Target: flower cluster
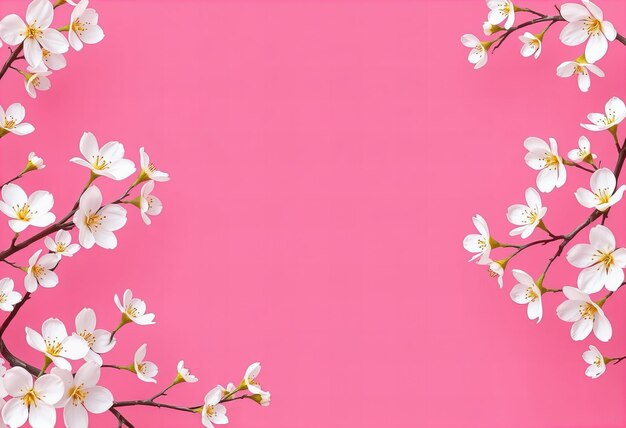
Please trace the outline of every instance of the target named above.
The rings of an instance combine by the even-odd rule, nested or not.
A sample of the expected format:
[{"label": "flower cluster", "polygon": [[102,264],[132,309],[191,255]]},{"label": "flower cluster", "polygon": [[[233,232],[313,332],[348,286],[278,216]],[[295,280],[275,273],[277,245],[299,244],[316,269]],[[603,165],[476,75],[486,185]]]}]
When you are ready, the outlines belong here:
[{"label": "flower cluster", "polygon": [[[557,8],[558,14],[553,16],[522,7],[509,0],[487,0],[488,12],[487,20],[483,25],[483,31],[486,36],[496,35],[494,39],[484,41],[472,34],[464,34],[461,39],[462,44],[470,49],[468,60],[477,69],[483,67],[487,62],[490,48],[494,50],[501,45],[508,36],[514,32],[535,25],[544,25],[539,33],[525,32],[518,36],[521,46],[521,56],[538,58],[542,51],[544,35],[557,22],[567,23],[560,32],[559,39],[565,46],[577,46],[585,44],[584,51],[574,59],[563,62],[556,67],[556,74],[560,77],[577,76],[580,91],[587,92],[591,84],[590,73],[604,78],[604,72],[595,64],[606,55],[610,42],[617,40],[626,46],[626,39],[618,34],[611,22],[605,19],[603,12],[598,6],[589,0],[581,0],[582,4],[566,3]],[[534,19],[522,22],[515,26],[516,12],[520,12],[533,15]]]},{"label": "flower cluster", "polygon": [[[169,181],[169,175],[156,167],[143,147],[139,149],[138,164],[127,158],[123,143],[112,141],[100,145],[93,133],[85,132],[80,139],[80,156],[71,158],[70,162],[88,170],[86,182],[73,207],[63,215],[56,214],[55,199],[51,191],[24,187],[19,181],[24,175],[46,168],[44,160],[31,151],[21,172],[0,185],[0,210],[14,236],[7,248],[0,251],[0,261],[14,268],[15,276],[0,279],[0,310],[7,313],[0,329],[0,398],[0,426],[20,427],[27,423],[34,428],[50,428],[57,425],[57,410],[62,409],[63,424],[70,428],[88,427],[89,415],[110,412],[117,420],[118,426],[132,428],[133,424],[121,413],[128,406],[146,406],[198,413],[198,424],[207,427],[228,422],[225,404],[233,400],[248,399],[266,407],[270,402],[271,394],[260,387],[258,379],[261,367],[259,363],[251,364],[238,384],[217,385],[191,406],[178,406],[162,401],[167,391],[179,384],[199,381],[180,360],[170,384],[159,393],[142,400],[116,401],[113,392],[99,384],[101,371],[106,368],[132,372],[139,381],[156,383],[159,370],[154,362],[147,360],[147,343],[140,344],[124,365],[105,363],[106,354],[117,345],[120,329],[129,324],[144,326],[155,324],[155,315],[146,311],[146,303],[133,295],[130,289],[113,299],[121,314],[119,325],[111,329],[98,328],[95,310],[85,307],[75,317],[73,327],[68,329],[63,321],[53,317],[46,320],[40,328],[25,327],[27,345],[44,355],[40,367],[30,364],[8,350],[4,334],[28,300],[39,296],[41,288],[53,288],[64,282],[58,265],[75,261],[82,252],[96,246],[106,249],[116,249],[120,231],[126,226],[129,209],[135,211],[147,226],[164,210],[161,200],[154,194],[160,184]],[[104,33],[98,22],[98,13],[89,6],[89,1],[57,0],[54,4],[47,0],[32,0],[23,17],[12,13],[0,20],[0,40],[10,46],[8,57],[0,69],[0,80],[11,69],[23,77],[28,95],[35,98],[38,91],[50,89],[50,73],[66,67],[65,55],[70,47],[77,51],[87,44],[95,44],[104,39]],[[21,103],[13,103],[4,110],[0,105],[0,138],[30,134],[36,127],[24,121],[26,113]],[[132,182],[120,197],[107,202],[99,186],[102,180],[122,181],[131,178]],[[52,25],[56,8],[65,4],[72,7],[69,21],[56,28]],[[26,61],[25,68],[17,66],[20,60]]]},{"label": "flower cluster", "polygon": [[[25,20],[17,14],[11,14],[0,20],[0,39],[9,45],[17,47],[13,51],[14,59],[18,59],[21,52],[27,64],[25,71],[12,65],[10,66],[23,76],[27,93],[33,98],[37,98],[37,91],[46,91],[52,86],[49,77],[53,72],[66,67],[67,61],[63,55],[67,53],[70,47],[77,51],[81,50],[84,44],[95,44],[104,39],[104,32],[98,24],[98,13],[92,8],[88,8],[89,0],[82,0],[74,6],[69,21],[57,28],[52,27],[54,16],[54,9],[66,1],[58,2],[55,6],[48,0],[34,0],[28,5],[25,15]],[[67,32],[67,38],[62,34]]]},{"label": "flower cluster", "polygon": [[[561,157],[556,140],[550,137],[549,142],[536,137],[528,137],[524,143],[526,149],[525,162],[532,169],[538,171],[536,180],[537,190],[531,186],[525,193],[526,204],[510,205],[506,217],[515,226],[508,235],[527,239],[540,229],[545,236],[523,244],[503,243],[492,236],[484,218],[477,214],[473,220],[478,233],[466,236],[463,242],[465,249],[474,254],[470,260],[489,267],[490,275],[497,276],[501,288],[506,269],[517,255],[531,247],[553,243],[559,244],[544,270],[536,277],[521,269],[512,269],[511,273],[517,282],[511,289],[510,296],[515,303],[526,305],[528,318],[540,322],[544,313],[542,299],[548,293],[562,293],[565,298],[556,309],[557,317],[571,324],[570,335],[574,341],[585,340],[592,332],[599,341],[606,342],[613,337],[613,328],[603,308],[604,303],[625,283],[626,248],[619,246],[614,233],[605,223],[611,208],[622,200],[626,185],[619,185],[617,180],[626,159],[626,141],[619,143],[618,127],[626,118],[626,106],[620,98],[613,97],[605,104],[605,113],[592,113],[587,116],[590,122],[580,124],[584,129],[594,132],[607,131],[616,146],[618,154],[615,169],[601,168],[596,165],[597,157],[593,152],[589,138],[581,135],[577,147],[568,152],[568,159]],[[567,167],[590,173],[589,188],[579,188],[574,194],[574,198],[580,205],[591,210],[591,214],[574,230],[566,234],[556,234],[549,230],[545,222],[548,210],[542,203],[541,193],[548,193],[563,186],[567,178]],[[589,226],[588,238],[568,249],[565,256],[570,265],[579,270],[576,286],[546,287],[545,281],[549,268],[571,242]],[[602,356],[596,347],[592,346],[582,356],[589,365],[587,376],[596,377],[604,373],[608,361],[620,362],[622,358],[610,358]],[[493,255],[493,249],[512,249],[508,256],[497,260]],[[606,294],[602,297],[593,297],[604,290]],[[592,225],[597,220],[601,220],[599,224]]]}]

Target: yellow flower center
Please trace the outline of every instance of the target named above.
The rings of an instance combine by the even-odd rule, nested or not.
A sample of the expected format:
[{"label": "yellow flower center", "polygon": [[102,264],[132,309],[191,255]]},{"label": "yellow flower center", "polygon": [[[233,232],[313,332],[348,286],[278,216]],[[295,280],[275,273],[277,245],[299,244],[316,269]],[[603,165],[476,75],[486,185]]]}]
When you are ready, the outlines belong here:
[{"label": "yellow flower center", "polygon": [[59,356],[63,348],[60,342],[58,342],[55,340],[45,340],[46,349],[46,353],[52,356]]},{"label": "yellow flower center", "polygon": [[88,344],[90,348],[94,345],[96,340],[95,335],[85,330],[84,331],[80,333],[80,335]]},{"label": "yellow flower center", "polygon": [[43,267],[39,265],[35,265],[31,267],[31,272],[35,278],[40,279],[41,276],[45,275],[45,271]]},{"label": "yellow flower center", "polygon": [[72,23],[71,27],[73,32],[80,34],[86,30],[85,24],[81,22],[79,18],[78,18]]},{"label": "yellow flower center", "polygon": [[30,25],[25,29],[24,36],[27,38],[37,39],[42,37],[43,33],[43,32],[40,28]]},{"label": "yellow flower center", "polygon": [[600,189],[595,192],[595,196],[598,201],[600,204],[604,204],[609,202],[612,195],[608,188],[604,188]]},{"label": "yellow flower center", "polygon": [[30,388],[21,398],[21,399],[26,407],[28,407],[33,404],[34,404],[39,400],[39,396],[33,388]]},{"label": "yellow flower center", "polygon": [[12,119],[6,118],[5,118],[3,126],[3,128],[7,129],[11,129],[16,125],[16,121]]},{"label": "yellow flower center", "polygon": [[97,155],[94,160],[92,164],[95,170],[102,170],[106,169],[110,166],[110,162],[107,162],[102,156],[98,155]]},{"label": "yellow flower center", "polygon": [[17,205],[17,206],[13,208],[16,214],[17,218],[17,219],[25,221],[30,221],[33,212],[30,211],[30,206],[26,203],[25,203],[21,206]]},{"label": "yellow flower center", "polygon": [[601,33],[602,31],[602,23],[598,19],[589,17],[591,18],[585,20],[584,25],[586,32],[590,35],[596,35]]},{"label": "yellow flower center", "polygon": [[543,160],[545,164],[545,168],[555,169],[558,167],[559,163],[559,158],[555,154],[548,152],[546,152],[544,157]]},{"label": "yellow flower center", "polygon": [[598,262],[599,263],[603,264],[606,271],[608,272],[610,268],[614,263],[614,258],[611,252],[604,253],[598,250],[598,252],[600,255]]},{"label": "yellow flower center", "polygon": [[0,303],[5,303],[7,301],[7,297],[4,293],[0,293]]},{"label": "yellow flower center", "polygon": [[62,242],[58,242],[56,245],[56,251],[59,252],[64,252],[66,249],[66,244]]},{"label": "yellow flower center", "polygon": [[206,405],[205,408],[205,412],[208,417],[210,417],[214,416],[216,412],[215,411],[215,407],[212,405]]},{"label": "yellow flower center", "polygon": [[80,404],[84,402],[87,395],[88,395],[88,391],[85,390],[82,385],[78,385],[73,387],[69,389],[68,394],[72,401],[75,406]]},{"label": "yellow flower center", "polygon": [[85,218],[85,225],[92,231],[100,227],[103,217],[104,216],[99,215],[96,213],[92,214],[88,214]]},{"label": "yellow flower center", "polygon": [[582,318],[586,319],[593,320],[597,312],[597,308],[589,303],[585,303],[580,305],[579,309],[579,313],[580,313]]},{"label": "yellow flower center", "polygon": [[539,298],[539,295],[534,291],[533,287],[528,287],[526,291],[526,297],[532,302],[533,302]]}]

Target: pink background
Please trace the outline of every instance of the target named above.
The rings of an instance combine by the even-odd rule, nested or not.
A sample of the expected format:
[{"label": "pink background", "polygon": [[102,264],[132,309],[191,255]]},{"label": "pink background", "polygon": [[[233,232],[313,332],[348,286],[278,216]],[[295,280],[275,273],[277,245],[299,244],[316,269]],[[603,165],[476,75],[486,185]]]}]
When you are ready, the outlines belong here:
[{"label": "pink background", "polygon": [[[120,317],[111,297],[129,287],[157,314],[155,327],[126,326],[119,334],[120,345],[105,357],[109,363],[128,364],[139,344],[148,343],[148,358],[160,365],[159,385],[143,384],[129,373],[106,372],[102,380],[120,400],[147,397],[169,382],[181,357],[202,381],[174,388],[167,400],[179,404],[199,404],[212,385],[239,380],[249,362],[263,362],[262,384],[273,393],[269,409],[240,401],[229,406],[230,426],[267,428],[352,427],[620,427],[625,425],[626,365],[612,368],[599,380],[586,379],[581,355],[590,342],[572,343],[568,325],[556,319],[554,308],[564,297],[551,294],[544,299],[545,320],[536,326],[507,295],[514,280],[507,275],[504,291],[481,268],[468,263],[460,241],[473,230],[471,215],[482,212],[498,239],[505,241],[509,227],[504,216],[508,205],[523,201],[523,189],[534,184],[535,173],[524,165],[522,142],[526,136],[557,137],[564,155],[584,133],[608,166],[613,164],[610,134],[590,134],[578,126],[588,112],[601,111],[610,95],[625,96],[624,47],[614,42],[600,65],[609,77],[593,77],[591,93],[580,94],[573,79],[557,79],[554,68],[563,60],[575,58],[581,49],[560,47],[557,28],[546,36],[543,56],[538,60],[520,58],[518,41],[513,36],[481,71],[473,71],[458,39],[468,31],[479,35],[487,10],[483,1],[326,2],[176,1],[94,1],[107,37],[102,43],[69,56],[69,68],[53,75],[53,89],[30,101],[14,72],[0,82],[1,105],[21,101],[37,131],[30,136],[2,138],[1,180],[14,176],[31,148],[46,159],[48,168],[21,181],[28,193],[43,187],[55,193],[55,212],[61,216],[71,206],[86,179],[86,170],[66,161],[78,153],[78,140],[85,129],[94,132],[101,143],[120,139],[135,162],[141,145],[173,180],[156,188],[167,208],[148,228],[133,209],[116,251],[84,250],[57,269],[62,281],[56,289],[38,291],[7,333],[9,347],[37,365],[42,357],[25,345],[24,325],[39,328],[43,320],[56,315],[72,327],[75,314],[85,305],[97,310],[99,326],[112,328]],[[573,192],[589,178],[574,171],[563,190],[543,197],[549,209],[546,224],[559,233],[569,231],[589,213],[574,201]],[[140,427],[200,426],[199,416],[155,409],[133,409],[123,412]],[[619,293],[604,306],[616,330],[612,341],[600,347],[608,356],[626,355],[624,297]],[[578,272],[560,259],[546,279],[546,286],[572,285]],[[626,3],[616,0],[602,0],[605,16],[625,33]],[[537,276],[544,266],[541,258],[525,257],[513,264]],[[124,184],[98,180],[108,200],[118,196]],[[26,1],[3,1],[1,13],[24,12]],[[114,426],[110,413],[92,418],[92,426]],[[530,1],[524,5],[552,12],[552,1]],[[5,266],[0,274],[13,276],[22,291],[22,274]],[[614,226],[622,246],[626,240],[626,226]],[[31,253],[23,251],[12,260],[23,265]],[[620,218],[624,206],[610,216]],[[11,240],[6,227],[3,242]]]}]

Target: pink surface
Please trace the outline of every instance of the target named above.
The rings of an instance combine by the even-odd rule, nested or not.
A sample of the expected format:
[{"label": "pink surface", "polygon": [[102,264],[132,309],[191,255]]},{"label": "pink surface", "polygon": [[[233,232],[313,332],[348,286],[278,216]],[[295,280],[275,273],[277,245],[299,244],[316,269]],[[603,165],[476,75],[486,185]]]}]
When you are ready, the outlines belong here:
[{"label": "pink surface", "polygon": [[[589,343],[572,343],[568,324],[557,320],[554,311],[562,296],[545,297],[545,320],[536,326],[507,295],[514,280],[508,275],[501,291],[483,268],[468,264],[461,238],[473,231],[471,215],[482,212],[499,240],[507,236],[506,207],[523,200],[523,190],[534,183],[535,173],[523,164],[523,141],[526,136],[556,137],[563,151],[574,148],[579,135],[588,135],[600,155],[613,149],[609,134],[590,134],[578,126],[588,112],[601,111],[609,96],[625,96],[624,47],[613,43],[601,65],[608,78],[592,78],[591,93],[580,94],[573,79],[557,79],[554,68],[563,60],[576,58],[578,49],[559,46],[556,31],[547,35],[541,59],[522,59],[514,37],[478,72],[466,62],[467,50],[458,42],[463,32],[479,34],[487,11],[483,1],[311,2],[94,1],[107,37],[102,43],[69,56],[69,68],[53,75],[53,89],[34,101],[28,99],[14,72],[0,83],[1,105],[22,101],[37,132],[27,137],[2,138],[1,179],[14,175],[31,149],[46,159],[47,168],[21,182],[29,192],[43,187],[56,195],[55,212],[60,215],[70,207],[86,179],[86,170],[67,161],[78,154],[78,140],[85,129],[94,132],[101,143],[118,138],[136,162],[140,145],[173,180],[156,188],[166,210],[147,228],[132,209],[117,251],[85,250],[59,268],[61,283],[55,290],[39,290],[9,331],[9,345],[37,365],[41,356],[26,346],[23,326],[39,327],[44,319],[57,315],[69,325],[83,305],[95,308],[101,326],[112,328],[120,317],[111,297],[129,287],[157,314],[155,327],[126,326],[107,362],[128,364],[139,344],[148,343],[148,359],[160,364],[159,385],[142,384],[129,373],[107,372],[103,379],[118,399],[145,398],[168,383],[182,357],[201,382],[177,387],[167,396],[172,403],[197,404],[214,384],[238,380],[249,362],[263,362],[262,384],[273,393],[269,409],[242,402],[229,405],[230,427],[286,428],[335,427],[621,427],[625,425],[626,366],[617,366],[595,382],[585,378],[581,355]],[[588,178],[575,172],[562,190],[544,197],[547,225],[559,233],[568,231],[588,214],[574,200],[573,191]],[[124,412],[139,427],[201,426],[199,416],[149,408]],[[626,354],[624,296],[618,295],[604,306],[617,334],[601,349],[610,355]],[[619,31],[626,32],[626,4],[617,0],[598,2]],[[544,285],[572,285],[578,271],[559,261]],[[539,258],[527,257],[516,264],[537,277],[543,266]],[[106,199],[116,198],[123,186],[100,180]],[[24,10],[26,2],[4,1],[1,14]],[[109,413],[90,419],[95,427],[114,426]],[[614,224],[620,243],[626,242],[626,226]],[[553,2],[534,1],[524,5],[550,10]],[[12,260],[23,264],[31,253],[21,253]],[[0,274],[23,280],[7,267]],[[614,219],[624,214],[623,205],[611,213]],[[5,227],[3,243],[11,238]]]}]

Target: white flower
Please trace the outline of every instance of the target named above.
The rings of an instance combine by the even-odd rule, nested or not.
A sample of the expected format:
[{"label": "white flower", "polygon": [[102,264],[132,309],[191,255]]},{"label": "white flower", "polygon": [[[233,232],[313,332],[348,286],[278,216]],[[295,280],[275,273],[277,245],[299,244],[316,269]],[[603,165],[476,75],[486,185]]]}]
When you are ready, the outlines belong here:
[{"label": "white flower", "polygon": [[75,319],[76,335],[80,336],[88,345],[89,350],[85,357],[85,361],[92,361],[101,366],[103,362],[100,354],[106,353],[113,349],[116,343],[116,338],[111,339],[111,333],[103,329],[96,329],[96,315],[93,309],[89,308],[83,308],[77,315]]},{"label": "white flower", "polygon": [[258,400],[257,400],[260,405],[266,407],[270,405],[271,400],[271,396],[270,392],[265,392],[262,394],[260,394],[260,396]]},{"label": "white flower", "polygon": [[525,163],[535,170],[540,171],[537,177],[536,182],[538,189],[542,192],[551,192],[555,187],[559,188],[563,186],[566,180],[566,170],[561,157],[558,154],[558,147],[555,138],[549,138],[550,146],[542,139],[535,137],[529,137],[524,142],[524,147],[529,151],[525,156]]},{"label": "white flower", "polygon": [[128,288],[123,295],[123,299],[122,303],[116,293],[114,297],[115,304],[122,313],[122,316],[125,322],[133,322],[139,325],[148,325],[155,324],[154,319],[155,315],[151,313],[146,314],[146,305],[144,301],[137,298],[133,298],[132,291]]},{"label": "white flower", "polygon": [[65,68],[67,64],[65,57],[61,54],[57,53],[53,53],[45,49],[42,49],[43,65],[48,69],[56,71]]},{"label": "white flower", "polygon": [[626,117],[626,107],[623,101],[617,97],[612,97],[605,105],[605,114],[597,113],[590,113],[587,118],[593,123],[589,124],[581,124],[582,127],[588,130],[593,131],[612,130],[616,129],[618,124],[622,122]]},{"label": "white flower", "polygon": [[623,268],[626,267],[626,249],[622,248],[616,249],[615,237],[609,228],[603,225],[597,225],[590,230],[589,236],[590,244],[577,244],[570,249],[567,254],[567,259],[574,267],[585,268],[579,273],[577,284],[579,289],[586,293],[595,293],[605,287],[610,291],[616,291],[624,280]]},{"label": "white flower", "polygon": [[509,0],[488,0],[486,1],[488,8],[491,10],[488,14],[488,22],[494,25],[499,24],[506,20],[504,28],[508,30],[513,25],[515,17],[515,9],[513,3]]},{"label": "white flower", "polygon": [[612,338],[612,328],[610,323],[600,306],[591,300],[588,294],[581,291],[574,287],[564,286],[563,293],[569,299],[557,306],[557,314],[560,319],[567,322],[573,322],[571,330],[571,338],[576,341],[583,340],[589,335],[592,329],[596,337],[601,341],[606,342]]},{"label": "white flower", "polygon": [[483,33],[487,36],[489,36],[495,33],[503,30],[503,28],[497,25],[492,25],[489,21],[485,21],[483,24]]},{"label": "white flower", "polygon": [[29,197],[20,186],[10,183],[2,187],[1,195],[3,199],[0,203],[0,211],[12,219],[8,222],[11,229],[17,233],[21,232],[31,225],[38,227],[47,227],[55,221],[55,215],[49,211],[54,203],[54,199],[51,193],[42,190],[33,192]]},{"label": "white flower", "polygon": [[591,83],[589,72],[593,73],[600,77],[604,77],[605,75],[603,71],[597,66],[586,61],[584,57],[582,57],[574,61],[566,61],[560,64],[557,68],[557,76],[565,78],[570,77],[576,74],[578,77],[578,84],[579,88],[582,92],[586,92],[589,90]]},{"label": "white flower", "polygon": [[54,239],[47,237],[45,238],[44,242],[46,246],[50,251],[62,256],[68,257],[72,257],[81,247],[77,244],[71,244],[71,234],[67,231],[63,230],[59,230],[56,234]]},{"label": "white flower", "polygon": [[584,361],[589,364],[585,372],[585,375],[591,378],[596,378],[600,376],[605,372],[606,368],[604,357],[596,347],[590,344],[589,350],[584,352],[582,355]]},{"label": "white flower", "polygon": [[31,293],[35,291],[39,285],[45,288],[50,288],[55,287],[58,283],[58,277],[56,273],[52,271],[58,263],[61,257],[54,253],[48,253],[40,257],[42,250],[37,250],[30,258],[28,262],[29,264],[24,281],[25,290]]},{"label": "white flower", "polygon": [[42,62],[42,48],[53,53],[63,53],[68,51],[69,46],[68,42],[60,32],[53,28],[49,28],[52,22],[54,13],[53,6],[49,0],[33,0],[29,5],[26,12],[26,23],[18,16],[14,14],[8,15],[0,21],[0,36],[8,45],[17,45],[23,42],[24,57],[31,67],[38,67]]},{"label": "white flower", "polygon": [[529,32],[525,32],[522,36],[519,36],[519,40],[523,43],[521,50],[521,55],[525,57],[529,57],[534,55],[535,59],[540,56],[542,48],[542,42],[541,38]]},{"label": "white flower", "polygon": [[35,129],[33,125],[29,123],[22,123],[25,117],[25,109],[21,103],[14,103],[9,106],[5,112],[0,105],[0,136],[4,135],[9,132],[19,136],[26,135],[32,133]]},{"label": "white flower", "polygon": [[143,220],[146,225],[151,225],[151,220],[148,215],[152,216],[160,214],[163,208],[162,202],[156,197],[150,194],[155,187],[154,181],[150,180],[142,186],[139,199],[139,205],[141,216]]},{"label": "white flower", "polygon": [[30,328],[26,326],[26,338],[29,345],[36,350],[41,352],[58,367],[63,369],[72,370],[71,364],[66,359],[75,360],[84,358],[89,351],[89,347],[85,341],[79,337],[73,336],[68,336],[65,326],[59,319],[51,318],[42,323],[42,335]]},{"label": "white flower", "polygon": [[144,361],[145,356],[146,354],[147,344],[143,344],[136,352],[134,356],[134,371],[137,375],[140,380],[147,382],[156,383],[156,379],[154,379],[158,372],[158,367],[153,363],[149,361]]},{"label": "white flower", "polygon": [[194,383],[198,381],[198,378],[194,375],[190,373],[189,369],[185,368],[184,365],[184,361],[182,360],[178,362],[177,368],[177,372],[176,383],[185,382],[190,383]]},{"label": "white flower", "polygon": [[529,319],[532,320],[537,319],[538,324],[541,320],[543,312],[542,308],[541,291],[532,278],[524,271],[517,269],[513,269],[512,274],[519,283],[514,286],[511,291],[510,294],[511,299],[516,303],[521,304],[527,304],[527,314]]},{"label": "white flower", "polygon": [[227,410],[225,406],[219,403],[223,396],[223,390],[219,385],[207,393],[204,400],[204,404],[202,410],[202,423],[204,427],[212,428],[214,424],[224,424],[228,423],[228,418],[226,415]]},{"label": "white flower", "polygon": [[593,63],[602,58],[606,53],[608,49],[608,41],[615,40],[617,33],[614,27],[610,22],[603,20],[603,13],[601,9],[589,0],[582,0],[583,5],[568,3],[562,5],[560,9],[560,14],[568,23],[562,30],[559,37],[563,44],[570,46],[577,46],[589,39],[585,49],[585,55],[589,62]]},{"label": "white flower", "polygon": [[512,205],[508,208],[507,219],[513,224],[519,226],[510,231],[511,236],[521,235],[524,239],[530,236],[537,226],[542,227],[542,219],[547,212],[547,208],[542,206],[541,198],[538,192],[533,188],[528,188],[525,193],[527,205],[519,204]]},{"label": "white flower", "polygon": [[113,232],[122,228],[126,223],[126,210],[121,206],[114,204],[105,205],[101,207],[102,201],[102,195],[99,189],[95,186],[91,186],[82,195],[79,202],[79,207],[73,217],[73,221],[79,230],[79,241],[82,246],[89,249],[95,244],[106,249],[114,249],[117,245],[117,239]]},{"label": "white flower", "polygon": [[480,41],[477,37],[471,34],[466,34],[462,36],[461,41],[464,46],[471,48],[468,58],[468,61],[472,64],[474,64],[474,69],[478,69],[482,67],[486,64],[488,59],[488,55],[487,50],[491,43],[484,43]]},{"label": "white flower", "polygon": [[568,158],[572,161],[578,163],[583,162],[587,162],[593,165],[593,160],[597,158],[597,155],[591,153],[590,144],[589,140],[584,136],[580,136],[578,143],[579,149],[575,149],[568,152]]},{"label": "white flower", "polygon": [[237,388],[235,386],[232,382],[229,382],[225,388],[220,386],[222,388],[224,396],[225,395],[230,394],[235,392]]},{"label": "white flower", "polygon": [[71,22],[68,34],[69,44],[77,51],[83,49],[83,43],[92,44],[100,42],[105,37],[102,29],[98,24],[98,14],[93,8],[87,8],[88,4],[88,0],[82,0],[73,10],[71,14]]},{"label": "white flower", "polygon": [[26,166],[24,170],[24,172],[26,172],[34,170],[40,170],[45,168],[44,160],[41,157],[37,156],[35,152],[30,152],[28,156],[28,161]]},{"label": "white flower", "polygon": [[465,237],[463,243],[464,248],[475,255],[468,261],[473,261],[478,258],[478,263],[485,262],[489,259],[493,241],[490,236],[488,226],[483,217],[477,214],[471,219],[479,233],[477,234],[470,234]]},{"label": "white flower", "polygon": [[56,414],[54,406],[62,397],[64,389],[62,380],[58,376],[51,374],[45,374],[39,377],[33,382],[33,377],[23,368],[18,366],[8,370],[3,378],[4,387],[13,398],[8,401],[1,410],[2,418],[6,424],[14,428],[20,427],[28,421],[33,428],[54,428],[56,421]]},{"label": "white flower", "polygon": [[152,180],[158,182],[167,182],[170,178],[168,173],[158,170],[154,164],[150,162],[150,159],[148,155],[142,146],[140,149],[140,158],[141,172],[139,180],[141,181],[148,180]]},{"label": "white flower", "polygon": [[262,394],[266,393],[262,389],[257,379],[258,376],[261,370],[261,365],[259,362],[255,362],[248,367],[246,371],[242,382],[246,387],[251,394]]},{"label": "white flower", "polygon": [[590,182],[591,191],[580,187],[574,194],[580,204],[587,208],[594,208],[600,211],[605,211],[622,199],[623,194],[626,189],[626,185],[622,185],[616,191],[616,179],[612,171],[606,168],[600,168],[591,175]]},{"label": "white flower", "polygon": [[12,312],[14,305],[21,301],[23,296],[18,292],[14,291],[14,281],[10,278],[2,278],[0,281],[0,310],[8,312]]},{"label": "white flower", "polygon": [[51,72],[37,69],[37,70],[29,68],[29,73],[23,72],[25,79],[25,87],[28,94],[33,99],[37,98],[37,91],[48,91],[51,87],[51,83],[48,77],[52,74]]},{"label": "white flower", "polygon": [[62,380],[64,387],[64,392],[62,397],[55,407],[63,407],[64,420],[66,428],[86,428],[88,425],[88,411],[95,414],[99,414],[108,410],[113,404],[113,396],[109,390],[101,386],[97,386],[100,376],[100,366],[93,362],[86,362],[79,368],[74,377],[70,371],[61,369],[56,367],[52,369],[51,373],[57,376]]},{"label": "white flower", "polygon": [[500,288],[504,287],[503,286],[503,280],[504,270],[506,267],[508,261],[504,260],[494,261],[488,259],[483,263],[478,264],[484,264],[488,265],[488,272],[490,277],[496,277]]},{"label": "white flower", "polygon": [[77,157],[70,159],[70,161],[90,169],[93,174],[107,177],[116,180],[122,180],[128,177],[135,172],[135,166],[132,161],[123,158],[124,154],[124,146],[120,143],[116,141],[112,141],[99,148],[96,138],[91,132],[85,132],[81,138],[80,143],[80,150],[85,159],[77,158]]}]

